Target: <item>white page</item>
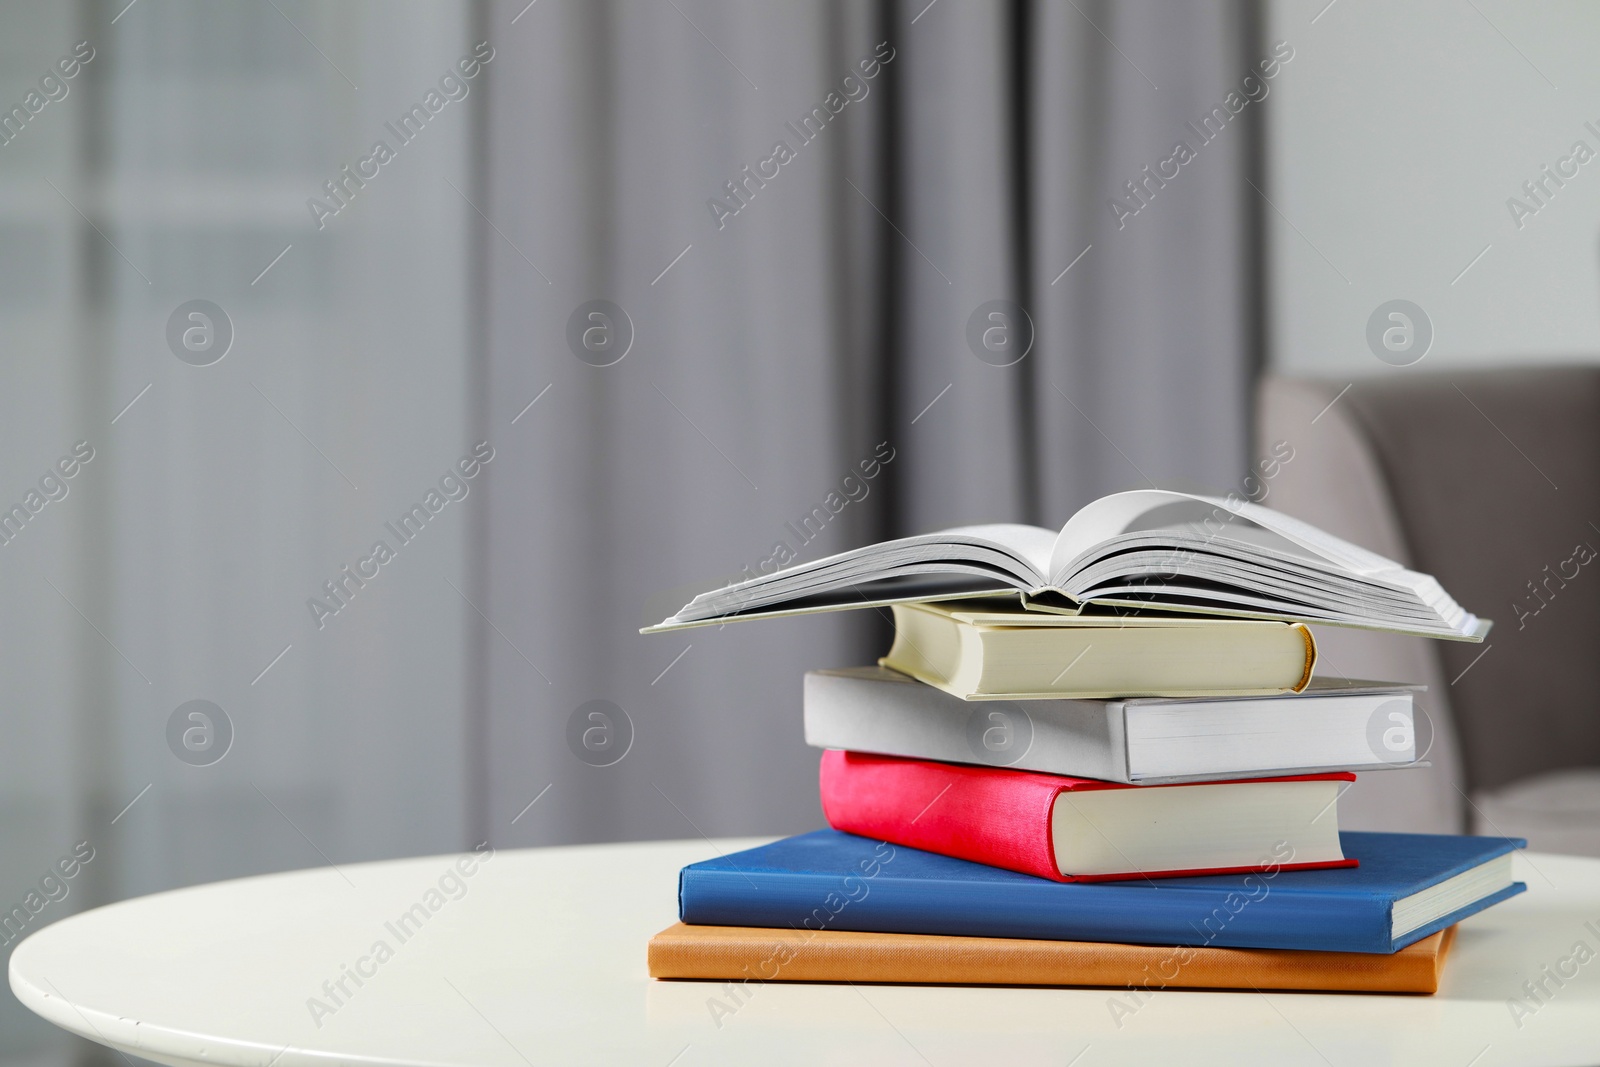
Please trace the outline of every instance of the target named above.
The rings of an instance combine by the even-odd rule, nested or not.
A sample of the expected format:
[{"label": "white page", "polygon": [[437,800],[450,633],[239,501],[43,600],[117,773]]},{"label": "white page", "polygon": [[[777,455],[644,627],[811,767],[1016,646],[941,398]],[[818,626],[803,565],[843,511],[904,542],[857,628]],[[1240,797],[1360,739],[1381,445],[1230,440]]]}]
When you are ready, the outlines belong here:
[{"label": "white page", "polygon": [[1039,576],[1038,584],[1042,585],[1048,581],[1053,553],[1058,534],[1046,528],[1021,524],[986,524],[952,528],[939,532],[943,535],[965,535],[978,537],[1004,545],[1032,567]]},{"label": "white page", "polygon": [[[1008,573],[1019,569],[1030,573],[1013,577],[995,575],[995,580],[1025,590],[1043,585],[1056,534],[1048,529],[1020,524],[988,524],[961,527],[865,546],[702,593],[662,625],[749,610],[756,614],[789,600],[895,576],[923,573],[969,573],[983,577],[996,567]],[[983,561],[982,568],[963,565],[962,560]],[[1019,587],[1018,576],[1027,583]]]},{"label": "white page", "polygon": [[1247,502],[1234,505],[1220,498],[1162,490],[1134,490],[1101,498],[1079,510],[1060,531],[1052,552],[1048,572],[1055,581],[1082,556],[1102,543],[1127,531],[1141,516],[1158,507],[1189,502],[1204,505],[1219,523],[1234,517],[1253,523],[1280,541],[1279,550],[1302,556],[1306,551],[1348,573],[1411,585],[1402,576],[1408,574],[1401,565],[1270,508]]}]

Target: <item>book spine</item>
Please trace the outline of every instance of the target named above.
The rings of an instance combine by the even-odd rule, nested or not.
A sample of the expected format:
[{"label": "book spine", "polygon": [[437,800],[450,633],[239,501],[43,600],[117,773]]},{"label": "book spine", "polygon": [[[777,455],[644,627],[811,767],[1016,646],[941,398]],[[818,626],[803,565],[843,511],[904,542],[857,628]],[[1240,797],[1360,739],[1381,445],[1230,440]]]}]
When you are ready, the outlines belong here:
[{"label": "book spine", "polygon": [[818,780],[825,817],[834,829],[1053,880],[1064,880],[1055,860],[1051,837],[1051,812],[1061,787],[1027,774],[829,750],[823,756]]},{"label": "book spine", "polygon": [[895,627],[895,636],[889,652],[878,661],[881,665],[915,678],[924,683],[948,690],[953,680],[948,674],[936,668],[925,650],[938,647],[944,659],[958,659],[948,646],[959,646],[959,626],[950,620],[933,616],[905,605],[891,605]]}]

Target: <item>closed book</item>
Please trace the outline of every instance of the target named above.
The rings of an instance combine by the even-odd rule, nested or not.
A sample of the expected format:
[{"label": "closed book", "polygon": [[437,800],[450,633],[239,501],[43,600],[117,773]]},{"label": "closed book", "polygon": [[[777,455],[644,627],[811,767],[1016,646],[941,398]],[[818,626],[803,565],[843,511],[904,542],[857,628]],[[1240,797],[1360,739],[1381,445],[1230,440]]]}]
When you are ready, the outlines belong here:
[{"label": "closed book", "polygon": [[1278,694],[1302,690],[1311,679],[1316,657],[1314,639],[1305,625],[1270,621],[1174,616],[1073,616],[1021,610],[1002,611],[973,606],[977,601],[894,604],[895,640],[881,664],[963,699],[1096,698],[1130,696],[1238,696]]},{"label": "closed book", "polygon": [[1264,780],[1139,787],[1073,777],[829,750],[822,755],[819,779],[823,812],[834,829],[1060,881],[1140,878],[1281,868],[1354,866],[1341,852],[1336,813],[1337,795],[1355,776],[1347,773]]},{"label": "closed book", "polygon": [[1127,783],[1154,784],[1414,766],[1417,758],[1413,694],[1422,687],[1318,677],[1300,694],[1237,698],[1050,699],[968,702],[882,666],[807,672],[804,683],[804,731],[811,746],[995,766]]},{"label": "closed book", "polygon": [[1295,872],[1269,868],[1248,874],[1109,882],[1058,882],[826,829],[690,865],[679,873],[679,919],[688,924],[819,930],[851,930],[957,936],[1390,954],[1526,889],[1512,876],[1512,853],[1526,842],[1508,838],[1363,832],[1342,832],[1343,853],[1360,861],[1359,867]]},{"label": "closed book", "polygon": [[1434,994],[1456,927],[1445,928],[1393,954],[1161,946],[848,931],[676,925],[651,937],[647,953],[649,974],[656,978],[764,983],[769,981],[1135,988],[1139,990],[1178,989],[1217,989]]}]

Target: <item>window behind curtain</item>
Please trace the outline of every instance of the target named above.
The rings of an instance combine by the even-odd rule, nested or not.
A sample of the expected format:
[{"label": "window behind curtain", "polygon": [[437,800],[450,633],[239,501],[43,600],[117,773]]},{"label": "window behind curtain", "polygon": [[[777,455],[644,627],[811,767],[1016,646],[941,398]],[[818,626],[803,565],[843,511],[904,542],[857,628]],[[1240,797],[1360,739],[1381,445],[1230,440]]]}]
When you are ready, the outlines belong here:
[{"label": "window behind curtain", "polygon": [[[403,543],[385,527],[423,501],[475,442],[470,312],[474,132],[483,79],[440,109],[406,145],[385,128],[423,100],[476,41],[469,4],[217,4],[117,1],[6,8],[0,15],[0,102],[18,103],[82,40],[95,55],[0,151],[0,301],[5,329],[0,374],[0,499],[9,508],[81,440],[94,454],[0,552],[0,672],[6,728],[0,750],[0,909],[23,903],[56,861],[84,840],[95,854],[23,932],[94,904],[187,884],[266,871],[460,848],[468,844],[465,688],[467,629],[480,595],[465,553],[492,463]],[[221,307],[234,333],[228,354],[207,367],[180,360],[166,338],[173,311],[197,298]],[[190,700],[212,701],[232,724],[231,750],[210,766],[182,762],[168,744],[168,719]],[[27,1013],[9,995],[0,999],[0,1060],[69,1063],[83,1048]],[[397,152],[320,227],[306,203],[382,139]],[[386,538],[396,555],[361,585],[342,577]],[[315,618],[312,598],[338,610]]]}]

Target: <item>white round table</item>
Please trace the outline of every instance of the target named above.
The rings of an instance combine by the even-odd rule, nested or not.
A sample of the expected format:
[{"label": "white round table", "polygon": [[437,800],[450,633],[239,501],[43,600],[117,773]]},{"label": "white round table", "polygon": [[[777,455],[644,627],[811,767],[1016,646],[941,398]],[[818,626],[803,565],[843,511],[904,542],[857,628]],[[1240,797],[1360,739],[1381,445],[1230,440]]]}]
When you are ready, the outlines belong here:
[{"label": "white round table", "polygon": [[[1578,942],[1600,953],[1600,861],[1538,854],[1517,858],[1529,892],[1463,923],[1438,995],[1414,996],[1159,992],[1132,1014],[1111,1012],[1115,990],[768,984],[718,1023],[708,1006],[719,985],[651,980],[646,974],[645,941],[676,918],[676,871],[685,864],[758,841],[695,841],[503,851],[485,860],[446,856],[308,870],[189,888],[118,903],[65,919],[30,936],[11,956],[10,986],[25,1006],[67,1030],[134,1055],[180,1065],[497,1065],[612,1063],[681,1067],[712,1063],[1031,1064],[1179,1063],[1448,1064],[1453,1066],[1600,1063],[1600,958],[1574,962]],[[1547,966],[1577,975],[1544,982],[1551,996],[1530,1002],[1522,985]]]}]

